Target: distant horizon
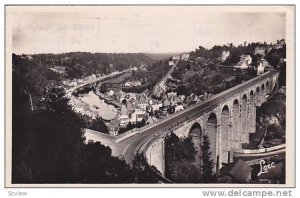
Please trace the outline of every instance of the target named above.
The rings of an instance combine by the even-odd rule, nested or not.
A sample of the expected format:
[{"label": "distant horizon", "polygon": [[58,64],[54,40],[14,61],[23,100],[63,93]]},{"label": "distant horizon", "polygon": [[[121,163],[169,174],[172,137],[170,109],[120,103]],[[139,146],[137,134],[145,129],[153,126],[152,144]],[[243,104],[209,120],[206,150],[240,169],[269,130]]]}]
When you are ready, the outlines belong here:
[{"label": "distant horizon", "polygon": [[[189,53],[193,51],[196,51],[194,50],[199,48],[199,46],[205,47],[200,44],[200,45],[191,50],[174,52],[100,52],[82,51],[76,51],[60,52],[56,53],[48,52],[28,53],[18,53],[12,52],[12,54],[20,55],[24,54],[25,55],[30,55],[47,54],[58,54],[77,53],[85,53],[98,54],[96,53],[103,54],[178,54]],[[225,44],[216,44],[213,46],[209,48],[204,47],[206,48],[205,49],[209,50],[213,48],[215,46],[227,46],[228,42]],[[272,44],[276,44],[277,40],[281,40],[284,39],[285,41],[285,38],[281,38],[277,39],[273,42],[265,42],[269,45]],[[263,43],[266,41],[255,41],[251,42],[247,42],[247,44],[250,43]],[[238,47],[238,45],[243,45],[243,43],[242,43],[235,45],[234,43],[233,45],[234,47]],[[229,43],[231,43],[230,41]]]},{"label": "distant horizon", "polygon": [[47,52],[35,53],[29,54],[31,53],[18,53],[12,52],[12,54],[21,55],[30,55],[47,54],[60,54],[77,53],[83,53],[100,54],[176,54],[189,53],[192,51],[180,52],[152,52],[154,53],[148,52],[97,52],[81,51],[70,51],[66,52],[62,52],[58,53]]}]

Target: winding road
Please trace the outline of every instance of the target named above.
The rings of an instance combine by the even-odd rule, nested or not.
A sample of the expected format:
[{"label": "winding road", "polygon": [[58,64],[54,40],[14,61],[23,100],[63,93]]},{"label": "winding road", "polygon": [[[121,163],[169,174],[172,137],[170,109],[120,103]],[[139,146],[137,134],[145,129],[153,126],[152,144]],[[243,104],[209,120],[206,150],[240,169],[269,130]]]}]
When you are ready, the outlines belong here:
[{"label": "winding road", "polygon": [[[131,135],[129,134],[127,138],[123,138],[119,141],[116,141],[119,136],[115,137],[115,141],[106,141],[108,142],[98,140],[106,145],[111,147],[113,156],[118,156],[125,159],[127,163],[131,163],[135,156],[137,152],[141,152],[142,146],[154,138],[161,134],[164,134],[177,125],[182,123],[189,119],[202,114],[205,112],[215,108],[219,103],[223,101],[227,98],[231,97],[237,94],[241,91],[251,86],[256,84],[265,78],[269,77],[273,75],[275,71],[269,71],[260,76],[247,81],[213,96],[205,101],[204,102],[192,105],[185,109],[179,112],[172,114],[165,118],[156,122],[150,124],[142,128],[138,129],[137,128],[138,132]],[[98,82],[95,79],[92,83]]]},{"label": "winding road", "polygon": [[171,115],[157,122],[155,122],[140,129],[140,132],[137,134],[127,138],[117,143],[121,149],[122,153],[118,153],[118,155],[123,157],[127,162],[131,162],[135,155],[143,145],[149,141],[153,138],[160,134],[166,133],[178,123],[182,123],[191,118],[200,115],[205,112],[216,107],[220,102],[224,101],[225,98],[231,97],[238,93],[242,90],[254,85],[259,82],[263,79],[273,75],[275,71],[271,71],[243,83],[213,96],[204,102],[193,105],[177,113]]}]

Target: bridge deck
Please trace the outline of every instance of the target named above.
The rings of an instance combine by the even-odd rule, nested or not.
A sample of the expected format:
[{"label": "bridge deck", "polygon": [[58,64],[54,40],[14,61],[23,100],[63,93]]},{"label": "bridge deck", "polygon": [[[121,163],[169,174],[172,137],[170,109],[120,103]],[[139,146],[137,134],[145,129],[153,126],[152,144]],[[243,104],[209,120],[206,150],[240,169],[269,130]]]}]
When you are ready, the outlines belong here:
[{"label": "bridge deck", "polygon": [[131,162],[133,158],[135,153],[141,145],[145,144],[148,140],[154,138],[154,135],[161,131],[167,132],[169,128],[171,129],[174,124],[180,123],[184,122],[188,118],[204,113],[204,112],[214,108],[221,102],[228,98],[229,98],[237,94],[243,90],[255,85],[261,81],[272,76],[278,72],[270,71],[262,75],[238,85],[220,93],[213,96],[204,102],[193,105],[175,114],[170,115],[164,119],[141,128],[139,133],[120,141],[121,144],[127,145],[125,151],[124,149],[123,155],[126,161]]}]

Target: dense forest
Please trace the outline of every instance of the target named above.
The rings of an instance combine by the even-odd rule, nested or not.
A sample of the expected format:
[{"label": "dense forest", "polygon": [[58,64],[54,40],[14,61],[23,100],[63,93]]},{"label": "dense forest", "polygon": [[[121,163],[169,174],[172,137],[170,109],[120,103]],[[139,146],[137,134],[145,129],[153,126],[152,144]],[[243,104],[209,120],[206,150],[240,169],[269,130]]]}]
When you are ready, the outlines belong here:
[{"label": "dense forest", "polygon": [[145,54],[139,53],[130,53],[126,54],[118,53],[114,54],[108,53],[99,53],[77,52],[69,52],[71,53],[55,54],[41,54],[31,55],[32,59],[36,64],[40,64],[50,66],[64,66],[69,79],[80,78],[94,74],[98,73],[105,74],[110,73],[114,71],[120,71],[126,69],[130,67],[138,67],[142,65],[150,65],[156,61]]}]

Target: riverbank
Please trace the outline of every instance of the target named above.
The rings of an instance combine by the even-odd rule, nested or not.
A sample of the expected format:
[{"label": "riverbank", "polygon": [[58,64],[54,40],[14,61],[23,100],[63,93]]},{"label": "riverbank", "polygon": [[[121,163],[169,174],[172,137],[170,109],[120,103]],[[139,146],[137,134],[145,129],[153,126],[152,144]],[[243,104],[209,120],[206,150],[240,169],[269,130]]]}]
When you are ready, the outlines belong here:
[{"label": "riverbank", "polygon": [[116,108],[120,110],[122,106],[123,105],[119,102],[100,92],[96,86],[95,92],[94,90],[95,95],[96,95],[101,99],[105,101],[105,103],[110,104],[108,105],[112,105]]},{"label": "riverbank", "polygon": [[83,94],[79,94],[78,97],[73,97],[71,101],[73,106],[75,110],[76,111],[82,114],[86,114],[94,119],[98,116],[105,120],[109,121],[114,119],[117,115],[118,114],[118,110],[113,106],[108,104],[103,100],[100,99],[93,91],[89,91],[88,93]]}]

